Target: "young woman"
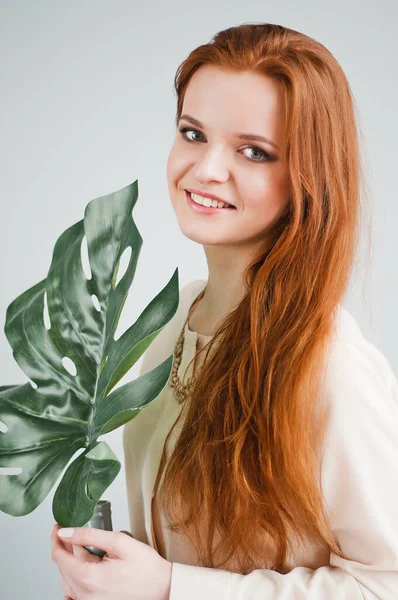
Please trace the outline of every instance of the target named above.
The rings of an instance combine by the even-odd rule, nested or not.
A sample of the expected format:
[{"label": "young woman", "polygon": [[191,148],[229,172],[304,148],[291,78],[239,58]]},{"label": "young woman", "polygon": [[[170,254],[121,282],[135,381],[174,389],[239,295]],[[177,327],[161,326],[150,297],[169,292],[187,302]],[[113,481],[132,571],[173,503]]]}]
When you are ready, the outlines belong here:
[{"label": "young woman", "polygon": [[[178,68],[175,80],[177,96],[177,131],[166,168],[171,201],[183,235],[204,246],[208,267],[208,279],[191,281],[181,289],[179,309],[145,353],[140,374],[146,373],[174,352],[174,363],[169,382],[159,396],[124,428],[125,464],[132,538],[117,532],[91,532],[78,529],[65,547],[54,531],[54,544],[67,598],[87,599],[220,600],[392,600],[398,597],[398,383],[385,356],[364,337],[355,320],[342,305],[358,246],[361,176],[357,126],[351,89],[338,62],[322,44],[296,31],[273,24],[246,24],[219,32],[211,42],[195,49]],[[84,549],[71,556],[65,549],[90,543],[108,551],[102,564],[88,565]]]}]

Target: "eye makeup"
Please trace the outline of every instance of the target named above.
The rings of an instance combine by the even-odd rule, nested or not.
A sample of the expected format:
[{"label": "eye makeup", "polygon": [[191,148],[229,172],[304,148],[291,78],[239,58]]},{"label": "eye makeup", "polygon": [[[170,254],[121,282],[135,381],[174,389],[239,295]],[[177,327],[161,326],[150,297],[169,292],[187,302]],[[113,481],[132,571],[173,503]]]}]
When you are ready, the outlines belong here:
[{"label": "eye makeup", "polygon": [[[241,150],[250,149],[260,153],[262,158],[258,160],[248,157],[247,157],[251,162],[256,163],[261,163],[274,162],[279,159],[274,156],[263,150],[255,146],[246,146]],[[193,140],[187,137],[187,132],[191,131],[195,133],[199,133],[202,137],[203,134],[198,130],[191,127],[179,127],[178,131],[180,132],[184,140],[191,143],[202,141],[200,140]]]}]

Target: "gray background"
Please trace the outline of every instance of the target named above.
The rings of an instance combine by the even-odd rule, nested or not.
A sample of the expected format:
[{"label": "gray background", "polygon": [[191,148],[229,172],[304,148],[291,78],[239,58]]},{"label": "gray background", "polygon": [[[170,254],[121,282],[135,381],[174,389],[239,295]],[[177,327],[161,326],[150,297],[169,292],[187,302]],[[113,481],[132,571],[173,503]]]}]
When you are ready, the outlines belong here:
[{"label": "gray background", "polygon": [[[129,326],[168,281],[177,265],[181,286],[193,279],[207,277],[207,266],[202,247],[181,235],[169,198],[166,177],[167,155],[174,136],[175,99],[172,80],[178,65],[196,45],[206,43],[219,30],[246,22],[272,22],[296,29],[320,41],[334,54],[346,73],[358,106],[369,197],[372,232],[371,258],[366,259],[366,247],[345,302],[369,340],[382,351],[398,374],[398,355],[395,350],[398,318],[396,311],[398,279],[396,261],[398,255],[396,178],[397,160],[397,3],[392,1],[336,0],[332,3],[312,0],[268,2],[240,1],[163,2],[91,1],[0,1],[0,188],[0,275],[1,279],[0,314],[4,324],[7,306],[21,293],[46,276],[56,239],[65,229],[82,218],[86,204],[93,199],[121,188],[138,178],[140,196],[133,215],[144,240],[134,282],[119,324],[122,331]],[[0,512],[0,597],[5,600],[54,600],[63,597],[58,569],[50,558],[50,534],[54,522],[51,507],[54,488],[43,503],[30,515],[16,518]],[[125,486],[121,428],[105,437],[122,462],[122,470],[105,495],[112,501],[114,529],[129,529]],[[0,336],[0,384],[24,383],[27,379],[15,361],[2,328]],[[136,378],[140,361],[121,382]]]}]

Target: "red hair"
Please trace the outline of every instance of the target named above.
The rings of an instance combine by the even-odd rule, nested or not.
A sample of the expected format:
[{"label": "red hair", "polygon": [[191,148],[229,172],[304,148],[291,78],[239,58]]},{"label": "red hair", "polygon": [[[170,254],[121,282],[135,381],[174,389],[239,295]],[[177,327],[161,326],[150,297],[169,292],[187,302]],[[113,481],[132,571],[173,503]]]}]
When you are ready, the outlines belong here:
[{"label": "red hair", "polygon": [[[284,572],[292,539],[324,541],[338,556],[342,554],[328,523],[320,486],[321,451],[326,419],[320,401],[327,345],[333,331],[334,316],[348,285],[358,241],[359,226],[361,167],[353,97],[344,72],[334,57],[322,44],[299,32],[276,24],[245,24],[218,32],[210,42],[194,49],[178,68],[174,82],[177,95],[177,124],[181,113],[185,91],[194,72],[203,65],[210,64],[237,72],[248,71],[269,76],[279,84],[284,97],[286,120],[286,148],[292,191],[286,210],[270,230],[263,248],[244,273],[249,291],[235,310],[226,316],[214,335],[195,386],[181,413],[182,428],[165,468],[163,484],[159,490],[159,498],[166,511],[171,529],[181,531],[196,546],[202,566],[228,568],[228,563],[233,557],[243,574],[262,567]],[[200,533],[199,518],[206,514],[205,540]],[[265,541],[275,549],[274,556],[265,555]],[[220,543],[214,548],[214,532],[220,535]],[[215,343],[218,351],[211,353]]]}]

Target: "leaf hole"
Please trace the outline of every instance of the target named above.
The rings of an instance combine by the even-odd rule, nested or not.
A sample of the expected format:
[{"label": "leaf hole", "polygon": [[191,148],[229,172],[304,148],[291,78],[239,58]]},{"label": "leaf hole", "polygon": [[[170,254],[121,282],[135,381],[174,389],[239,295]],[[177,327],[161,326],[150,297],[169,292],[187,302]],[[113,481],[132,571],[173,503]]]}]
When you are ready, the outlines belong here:
[{"label": "leaf hole", "polygon": [[88,280],[92,280],[92,274],[89,259],[87,240],[86,236],[84,236],[82,240],[81,247],[81,256],[82,268],[85,275]]},{"label": "leaf hole", "polygon": [[0,475],[18,475],[22,473],[23,471],[24,470],[20,467],[0,467]]},{"label": "leaf hole", "polygon": [[30,380],[28,380],[30,384],[33,389],[37,389],[38,387],[36,383],[32,380],[28,379]]},{"label": "leaf hole", "polygon": [[99,301],[97,296],[93,294],[92,296],[91,294],[92,301],[94,306],[98,312],[101,312],[101,309]]},{"label": "leaf hole", "polygon": [[51,323],[49,315],[47,299],[47,292],[46,290],[44,297],[44,303],[43,316],[45,328],[48,330],[51,329]]},{"label": "leaf hole", "polygon": [[77,370],[75,364],[71,359],[67,357],[63,357],[62,360],[62,364],[66,371],[70,373],[72,376],[76,376],[77,372]]},{"label": "leaf hole", "polygon": [[6,433],[8,431],[8,427],[7,426],[4,422],[0,421],[0,432],[2,433]]},{"label": "leaf hole", "polygon": [[115,289],[125,274],[127,270],[129,265],[132,252],[131,246],[128,246],[123,252],[115,269],[112,285]]}]

